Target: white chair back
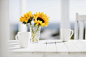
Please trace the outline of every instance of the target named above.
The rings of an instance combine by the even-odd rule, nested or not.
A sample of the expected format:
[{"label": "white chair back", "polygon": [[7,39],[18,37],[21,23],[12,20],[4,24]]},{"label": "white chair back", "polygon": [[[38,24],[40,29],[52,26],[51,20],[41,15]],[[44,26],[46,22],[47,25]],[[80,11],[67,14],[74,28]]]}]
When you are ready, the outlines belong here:
[{"label": "white chair back", "polygon": [[[77,40],[77,39],[82,40],[83,40],[84,28],[84,21],[86,21],[86,15],[78,15],[78,13],[76,13],[76,16],[75,27],[74,39]],[[85,41],[86,39],[86,28],[85,30]],[[79,24],[79,26],[77,25]],[[86,27],[86,26],[85,25],[85,27]],[[79,30],[78,29],[79,27]],[[79,35],[78,33],[79,32]],[[78,22],[79,22],[79,23],[78,23]]]}]

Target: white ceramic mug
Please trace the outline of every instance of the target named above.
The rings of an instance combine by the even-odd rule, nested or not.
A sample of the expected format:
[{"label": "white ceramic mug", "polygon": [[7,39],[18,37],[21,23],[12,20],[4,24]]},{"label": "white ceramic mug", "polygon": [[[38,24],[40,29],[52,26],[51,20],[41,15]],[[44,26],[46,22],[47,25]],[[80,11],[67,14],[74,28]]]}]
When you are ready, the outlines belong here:
[{"label": "white ceramic mug", "polygon": [[60,30],[61,34],[61,37],[62,41],[69,41],[71,37],[73,34],[73,30],[69,29],[62,29]]},{"label": "white ceramic mug", "polygon": [[18,32],[16,36],[15,37],[16,40],[19,40],[20,47],[23,48],[28,47],[28,43],[30,43],[31,33],[29,32]]}]

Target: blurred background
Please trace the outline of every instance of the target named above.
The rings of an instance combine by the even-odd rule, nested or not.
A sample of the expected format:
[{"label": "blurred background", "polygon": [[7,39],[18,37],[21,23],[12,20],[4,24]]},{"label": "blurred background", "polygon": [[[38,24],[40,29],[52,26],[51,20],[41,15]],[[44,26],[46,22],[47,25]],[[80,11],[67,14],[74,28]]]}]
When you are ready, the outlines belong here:
[{"label": "blurred background", "polygon": [[[50,22],[48,26],[49,27],[45,27],[41,28],[41,35],[40,39],[44,39],[42,40],[49,39],[60,39],[60,32],[61,18],[61,6],[62,8],[61,4],[61,0],[26,0],[25,5],[25,9],[27,9],[23,12],[27,13],[28,11],[32,11],[33,15],[35,12],[43,12],[47,14],[47,16],[50,16]],[[21,14],[21,10],[20,6],[21,8],[20,0],[9,0],[9,12],[10,26],[10,40],[14,40],[15,38],[16,33],[19,31],[19,25],[20,23],[19,21],[20,17],[25,13]],[[74,25],[76,18],[76,13],[79,13],[81,15],[86,15],[86,0],[69,0],[69,6],[68,4],[69,8],[68,6],[69,10],[69,21],[70,23],[69,24],[71,29],[74,30]],[[64,26],[66,26],[65,24]],[[29,32],[29,29],[28,30]],[[72,37],[73,39],[73,36]]]}]

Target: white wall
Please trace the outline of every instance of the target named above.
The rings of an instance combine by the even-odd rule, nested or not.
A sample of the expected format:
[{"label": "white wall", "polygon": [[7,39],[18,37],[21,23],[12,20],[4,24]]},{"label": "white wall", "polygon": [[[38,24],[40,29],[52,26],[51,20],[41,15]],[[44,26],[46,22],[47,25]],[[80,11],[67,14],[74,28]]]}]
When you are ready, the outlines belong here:
[{"label": "white wall", "polygon": [[[0,7],[0,32],[1,30],[1,5]],[[0,34],[0,44],[1,42],[1,32]],[[0,45],[0,49],[1,49],[1,43]],[[0,6],[1,4],[1,0],[0,1]],[[0,50],[0,55],[1,55],[1,51]]]},{"label": "white wall", "polygon": [[[27,0],[20,0],[20,14],[22,17],[25,12],[26,14],[27,5],[26,4]],[[27,26],[24,24],[21,23],[23,22],[19,22],[19,32],[27,32]]]},{"label": "white wall", "polygon": [[61,29],[69,29],[70,28],[69,15],[69,0],[61,0]]},{"label": "white wall", "polygon": [[1,51],[0,55],[1,53],[0,57],[7,57],[7,51],[8,53],[7,48],[7,41],[9,37],[9,0],[0,0],[0,53]]}]

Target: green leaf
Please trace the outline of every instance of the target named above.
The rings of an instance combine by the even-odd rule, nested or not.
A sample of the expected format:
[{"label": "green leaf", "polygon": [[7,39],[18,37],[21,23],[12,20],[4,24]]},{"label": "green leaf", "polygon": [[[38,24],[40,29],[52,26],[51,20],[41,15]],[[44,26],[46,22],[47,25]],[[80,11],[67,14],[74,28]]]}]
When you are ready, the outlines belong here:
[{"label": "green leaf", "polygon": [[38,27],[41,26],[39,23]]},{"label": "green leaf", "polygon": [[23,24],[26,24],[26,22],[23,22]]},{"label": "green leaf", "polygon": [[33,17],[30,17],[30,21],[32,21]]},{"label": "green leaf", "polygon": [[31,20],[33,17],[30,17]]}]

